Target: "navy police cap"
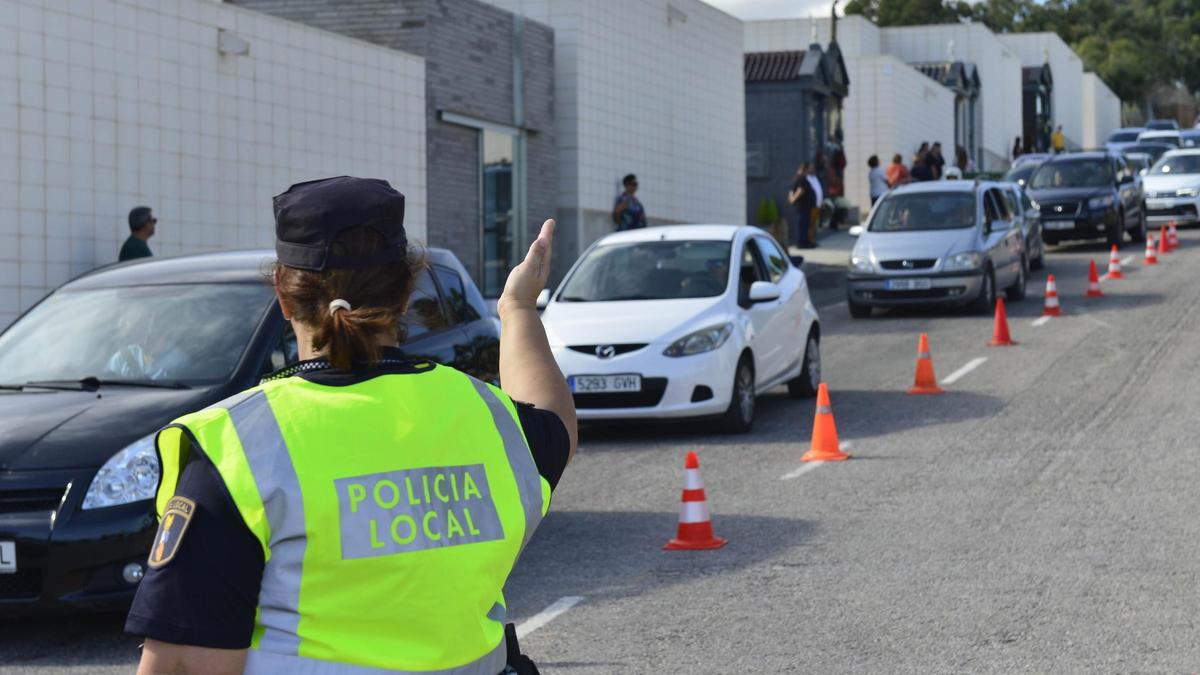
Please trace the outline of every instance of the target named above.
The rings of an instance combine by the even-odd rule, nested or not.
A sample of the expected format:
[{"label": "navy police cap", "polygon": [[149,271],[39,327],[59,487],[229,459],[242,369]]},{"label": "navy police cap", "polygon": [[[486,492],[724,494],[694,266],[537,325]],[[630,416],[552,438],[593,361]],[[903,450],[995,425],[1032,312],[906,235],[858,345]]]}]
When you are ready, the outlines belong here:
[{"label": "navy police cap", "polygon": [[[355,269],[384,265],[404,259],[408,243],[403,225],[405,197],[384,180],[341,176],[294,184],[283,193],[274,197],[274,209],[276,225],[276,249],[278,261],[289,267],[318,271],[330,269]],[[388,243],[387,249],[371,256],[338,256],[331,253],[331,246],[342,231],[353,227],[371,227],[385,237]]]}]

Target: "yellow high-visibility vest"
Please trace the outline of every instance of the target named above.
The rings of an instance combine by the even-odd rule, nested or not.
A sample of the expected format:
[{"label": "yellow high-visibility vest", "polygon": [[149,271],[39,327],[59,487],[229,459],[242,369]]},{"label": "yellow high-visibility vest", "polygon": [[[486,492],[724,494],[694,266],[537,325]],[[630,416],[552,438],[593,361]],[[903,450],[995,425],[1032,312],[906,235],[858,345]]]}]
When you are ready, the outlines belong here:
[{"label": "yellow high-visibility vest", "polygon": [[347,386],[327,386],[295,377],[269,381],[204,410],[180,418],[157,436],[163,476],[155,504],[161,519],[194,442],[214,464],[248,528],[259,540],[266,560],[247,672],[329,673],[405,672],[495,675],[506,667],[503,587],[516,559],[549,507],[550,485],[537,471],[512,401],[501,391],[448,367],[421,364],[419,372],[378,376]]}]

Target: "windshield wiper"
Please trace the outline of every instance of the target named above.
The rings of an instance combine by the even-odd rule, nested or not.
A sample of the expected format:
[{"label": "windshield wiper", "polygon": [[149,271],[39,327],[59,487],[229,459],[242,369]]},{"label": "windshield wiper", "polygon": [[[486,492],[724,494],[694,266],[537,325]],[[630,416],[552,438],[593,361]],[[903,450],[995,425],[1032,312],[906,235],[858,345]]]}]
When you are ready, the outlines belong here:
[{"label": "windshield wiper", "polygon": [[95,391],[104,386],[126,386],[165,389],[190,389],[188,385],[176,380],[153,381],[149,380],[107,379],[103,380],[94,376],[87,376],[78,380],[56,380],[34,381],[27,382],[24,386],[52,389],[82,391]]},{"label": "windshield wiper", "polygon": [[580,296],[563,295],[559,296],[558,300],[562,302],[584,302],[589,301],[585,298]]}]

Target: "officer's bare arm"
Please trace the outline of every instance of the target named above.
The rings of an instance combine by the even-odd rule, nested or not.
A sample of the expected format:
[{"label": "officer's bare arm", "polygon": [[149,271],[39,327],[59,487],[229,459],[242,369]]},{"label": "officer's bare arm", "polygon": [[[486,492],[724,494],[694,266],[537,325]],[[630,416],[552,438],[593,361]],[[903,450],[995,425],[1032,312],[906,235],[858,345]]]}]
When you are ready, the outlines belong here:
[{"label": "officer's bare arm", "polygon": [[565,425],[570,439],[570,457],[574,454],[577,443],[577,425],[574,404],[564,378],[553,357],[536,306],[537,297],[545,285],[549,276],[554,229],[554,220],[546,220],[537,239],[532,245],[526,257],[510,274],[497,306],[501,321],[500,364],[501,386],[510,397],[556,413]]},{"label": "officer's bare arm", "polygon": [[247,650],[231,650],[172,644],[146,638],[137,675],[239,675],[244,672]]}]

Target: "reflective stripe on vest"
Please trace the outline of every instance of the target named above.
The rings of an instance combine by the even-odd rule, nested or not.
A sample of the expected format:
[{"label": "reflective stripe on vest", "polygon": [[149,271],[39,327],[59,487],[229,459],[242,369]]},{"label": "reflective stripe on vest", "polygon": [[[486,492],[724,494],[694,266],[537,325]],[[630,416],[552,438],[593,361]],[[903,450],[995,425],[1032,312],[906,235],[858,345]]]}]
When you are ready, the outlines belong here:
[{"label": "reflective stripe on vest", "polygon": [[[421,670],[422,659],[385,646],[386,639],[370,659],[359,661],[354,655],[372,654],[370,644],[347,645],[331,637],[338,634],[316,626],[329,626],[330,614],[314,607],[354,607],[353,603],[341,604],[340,596],[304,595],[306,555],[318,574],[333,569],[320,562],[329,553],[327,544],[320,550],[308,552],[311,523],[306,517],[305,495],[316,504],[312,518],[328,517],[329,506],[312,487],[312,461],[308,459],[304,422],[288,416],[275,417],[274,404],[283,416],[294,405],[320,405],[325,394],[312,384],[297,381],[287,385],[268,385],[234,396],[202,412],[180,419],[164,448],[160,443],[164,478],[158,502],[168,499],[177,483],[182,457],[182,429],[190,429],[234,495],[239,511],[263,546],[266,563],[259,598],[256,634],[247,662],[246,673],[292,671],[292,674],[429,673],[496,675],[506,666],[506,648],[500,627],[507,613],[500,596],[484,616],[491,627],[478,634],[468,655],[483,654],[468,663],[447,668],[446,652]],[[496,442],[503,446],[504,456],[481,454],[498,467],[506,463],[513,481],[505,489],[509,515],[524,519],[508,521],[504,528],[476,519],[479,529],[524,549],[548,508],[549,486],[539,474],[511,402],[488,385],[446,368],[431,390],[446,406],[469,382],[488,412]],[[306,446],[293,449],[302,454],[293,457],[288,447],[289,442]],[[405,383],[401,389],[417,394],[424,390]],[[456,642],[430,643],[436,650]],[[297,468],[307,477],[303,490]],[[477,416],[474,429],[485,429]],[[480,485],[486,498],[489,491],[485,482]],[[388,661],[405,665],[397,670]],[[399,471],[421,471],[419,466]],[[516,528],[524,526],[519,539]],[[356,384],[339,391],[349,392]]]}]

